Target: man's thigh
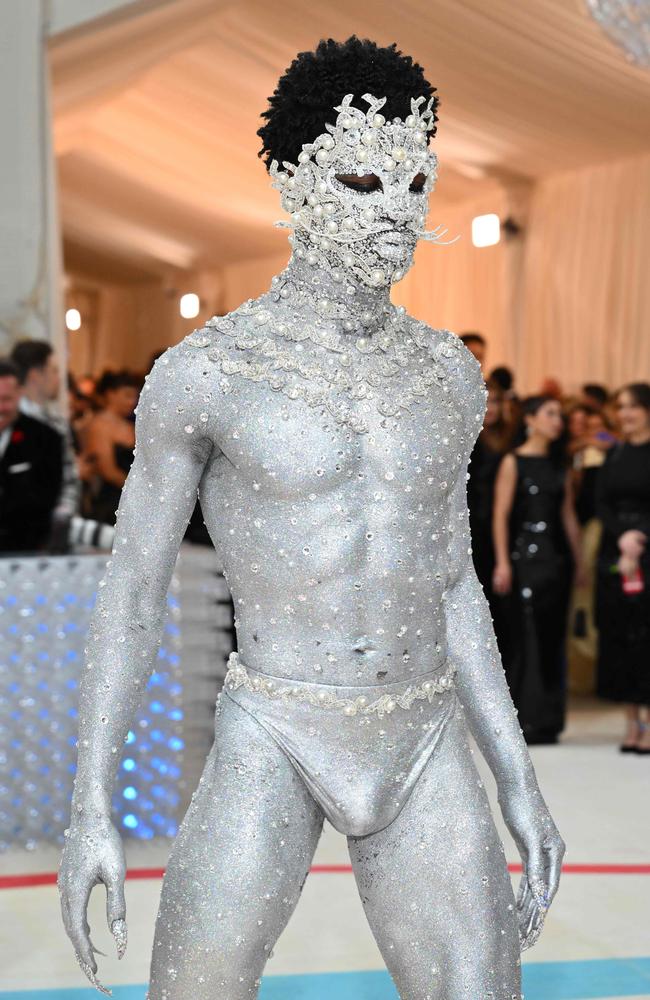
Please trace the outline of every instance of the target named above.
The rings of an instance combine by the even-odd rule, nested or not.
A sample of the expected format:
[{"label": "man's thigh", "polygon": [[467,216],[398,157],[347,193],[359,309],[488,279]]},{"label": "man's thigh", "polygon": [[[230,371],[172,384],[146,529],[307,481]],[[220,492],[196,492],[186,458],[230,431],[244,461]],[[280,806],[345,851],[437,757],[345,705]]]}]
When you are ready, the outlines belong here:
[{"label": "man's thigh", "polygon": [[493,820],[488,799],[473,760],[462,710],[459,705],[444,735],[399,816],[386,829],[365,838],[349,839],[353,867],[367,918],[402,1000],[520,1000],[520,955],[516,908],[502,845]]},{"label": "man's thigh", "polygon": [[174,843],[163,884],[151,965],[150,1000],[184,1000],[191,995],[195,1000],[227,994],[230,1000],[254,996],[267,957],[293,911],[308,872],[322,826],[322,815],[287,758],[254,719],[224,695],[217,715],[215,739],[198,786]]}]

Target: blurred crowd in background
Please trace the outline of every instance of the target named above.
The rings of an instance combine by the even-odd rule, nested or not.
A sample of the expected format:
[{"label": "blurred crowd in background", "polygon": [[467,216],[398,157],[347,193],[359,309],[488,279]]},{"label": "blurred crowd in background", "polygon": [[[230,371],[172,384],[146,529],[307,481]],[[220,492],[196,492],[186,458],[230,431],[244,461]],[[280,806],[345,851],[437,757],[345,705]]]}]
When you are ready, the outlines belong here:
[{"label": "blurred crowd in background", "polygon": [[[586,383],[576,394],[567,394],[554,378],[545,378],[535,395],[519,396],[514,373],[504,366],[485,371],[486,340],[480,333],[467,332],[461,338],[481,364],[488,389],[487,411],[469,466],[468,497],[474,565],[487,598],[506,675],[527,742],[555,744],[565,725],[570,653],[590,678],[573,686],[625,706],[625,726],[620,751],[650,755],[650,464],[650,384],[642,381],[619,387]],[[68,552],[73,520],[113,526],[122,488],[132,463],[135,441],[134,412],[145,373],[106,371],[96,378],[67,376],[68,418],[59,417],[56,405],[61,395],[61,372],[50,344],[30,340],[17,343],[9,357],[0,360],[0,554]],[[191,540],[208,542],[198,507],[188,530]]]},{"label": "blurred crowd in background", "polygon": [[[650,754],[650,576],[650,383],[640,382],[614,388],[598,384],[584,384],[578,394],[566,395],[555,379],[545,378],[538,392],[520,399],[512,372],[503,366],[484,373],[489,393],[485,420],[470,461],[468,493],[474,564],[490,606],[499,648],[524,735],[529,743],[556,743],[565,725],[568,650],[582,651],[592,669],[592,685],[601,697],[625,704],[626,723],[621,752]],[[487,344],[479,333],[466,333],[462,339],[483,366]]]},{"label": "blurred crowd in background", "polygon": [[[26,340],[18,342],[8,358],[0,359],[0,426],[8,440],[1,459],[7,470],[0,505],[0,552],[36,551],[61,552],[69,548],[69,522],[75,515],[113,526],[121,493],[132,462],[135,443],[135,410],[146,373],[107,370],[97,378],[88,376],[78,380],[67,374],[67,420],[59,417],[62,388],[60,367],[50,344],[40,341]],[[42,431],[43,425],[57,434],[57,440]]]}]

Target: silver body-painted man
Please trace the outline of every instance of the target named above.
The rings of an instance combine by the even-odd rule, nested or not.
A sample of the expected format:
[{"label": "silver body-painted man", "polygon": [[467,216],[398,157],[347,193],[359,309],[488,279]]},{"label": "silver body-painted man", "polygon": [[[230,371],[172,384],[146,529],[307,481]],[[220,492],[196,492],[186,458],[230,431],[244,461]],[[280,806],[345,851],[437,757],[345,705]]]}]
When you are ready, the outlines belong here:
[{"label": "silver body-painted man", "polygon": [[[520,949],[535,942],[557,886],[564,846],[540,793],[501,667],[488,607],[472,565],[466,498],[467,461],[484,416],[485,389],[476,360],[454,335],[413,320],[390,303],[390,286],[410,267],[417,237],[438,238],[423,228],[437,163],[425,140],[432,112],[414,100],[410,117],[384,121],[381,101],[367,95],[338,106],[325,133],[304,147],[298,163],[270,169],[294,228],[291,261],[266,294],[196,331],[157,361],[138,405],[136,457],[120,505],[114,550],[94,615],[80,697],[79,764],[59,881],[65,923],[83,970],[100,989],[85,910],[91,887],[102,881],[108,890],[108,918],[121,954],[126,944],[123,850],[110,814],[111,790],[125,738],[154,662],[175,557],[198,492],[207,526],[224,565],[235,605],[239,648],[217,706],[214,744],[171,853],[163,886],[151,967],[149,1000],[241,1000],[255,996],[266,960],[300,896],[325,816],[345,835],[368,921],[403,1000],[520,1000]],[[499,837],[471,754],[470,730],[496,778],[500,808],[525,863],[518,898],[514,898]]]}]

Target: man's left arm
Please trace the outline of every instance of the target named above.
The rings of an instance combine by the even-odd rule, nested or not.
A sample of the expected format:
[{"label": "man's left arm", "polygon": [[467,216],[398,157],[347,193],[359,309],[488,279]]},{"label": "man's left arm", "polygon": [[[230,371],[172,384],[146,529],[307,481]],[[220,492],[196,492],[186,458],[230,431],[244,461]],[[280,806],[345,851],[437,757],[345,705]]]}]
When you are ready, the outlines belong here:
[{"label": "man's left arm", "polygon": [[466,494],[467,473],[463,469],[454,487],[450,509],[451,561],[453,576],[444,596],[448,656],[457,668],[455,680],[457,690],[473,735],[495,778],[500,798],[510,789],[534,795],[539,793],[535,774],[507,683],[497,644],[489,606],[473,564]]},{"label": "man's left arm", "polygon": [[479,365],[464,346],[454,367],[458,382],[455,389],[467,408],[464,450],[465,459],[451,492],[449,501],[448,546],[450,576],[444,596],[447,648],[448,654],[457,671],[455,677],[456,688],[470,729],[496,780],[500,809],[522,857],[524,871],[518,899],[522,947],[530,947],[541,931],[544,913],[558,888],[564,845],[541,794],[503,670],[488,603],[475,571],[472,556],[466,486],[468,477],[467,470],[476,432],[477,413],[482,420],[485,403],[485,392]]}]

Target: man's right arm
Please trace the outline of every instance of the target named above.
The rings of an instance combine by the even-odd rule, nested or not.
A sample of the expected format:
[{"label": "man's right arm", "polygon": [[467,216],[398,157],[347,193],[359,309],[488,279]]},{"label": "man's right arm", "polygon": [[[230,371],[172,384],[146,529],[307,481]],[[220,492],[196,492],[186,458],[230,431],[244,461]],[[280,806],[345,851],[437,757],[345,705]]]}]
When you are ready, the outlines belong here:
[{"label": "man's right arm", "polygon": [[79,745],[72,820],[87,808],[110,814],[111,792],[122,749],[154,665],[166,614],[166,596],[180,544],[196,502],[199,481],[213,445],[209,437],[209,421],[203,422],[198,411],[207,405],[184,390],[189,377],[173,357],[159,360],[145,384],[137,410],[135,458],[121,497],[116,524],[114,546],[91,621],[79,702]]},{"label": "man's right arm", "polygon": [[113,551],[92,618],[80,691],[78,762],[73,794],[71,820],[61,861],[58,880],[64,923],[81,967],[95,987],[103,989],[96,979],[97,968],[87,920],[87,903],[93,886],[102,881],[107,888],[107,917],[121,957],[126,945],[126,913],[124,895],[125,861],[120,835],[111,821],[112,789],[124,744],[156,659],[166,611],[166,596],[178,550],[197,498],[198,483],[214,446],[210,434],[208,373],[201,368],[192,375],[192,359],[181,345],[158,360],[145,386],[137,409],[135,458],[119,504]]}]

